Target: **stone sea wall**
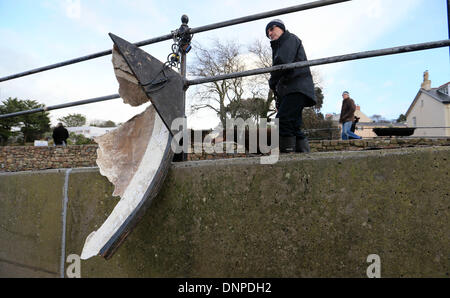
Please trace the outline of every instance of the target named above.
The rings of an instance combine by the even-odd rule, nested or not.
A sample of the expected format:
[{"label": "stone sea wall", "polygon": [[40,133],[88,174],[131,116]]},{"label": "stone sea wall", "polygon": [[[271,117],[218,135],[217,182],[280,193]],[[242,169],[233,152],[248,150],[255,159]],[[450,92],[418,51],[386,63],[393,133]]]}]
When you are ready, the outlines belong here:
[{"label": "stone sea wall", "polygon": [[[276,164],[262,166],[259,158],[197,161],[174,163],[160,193],[138,225],[110,261],[98,256],[80,263],[81,277],[362,277],[366,277],[369,255],[378,254],[381,264],[381,277],[449,277],[450,233],[450,147],[436,146],[353,152],[348,151],[282,155]],[[95,169],[69,169],[13,173],[0,173],[0,277],[63,277],[71,262],[67,262],[67,256],[80,255],[87,236],[102,225],[120,199],[112,196],[113,185]]]},{"label": "stone sea wall", "polygon": [[[54,147],[0,147],[0,172],[10,172],[31,171],[51,169],[68,168],[96,167],[97,151],[98,145],[84,145],[82,146]],[[311,152],[355,151],[408,148],[409,147],[450,146],[450,138],[435,139],[417,138],[419,139],[401,138],[394,138],[390,139],[377,139],[355,140],[346,141],[332,140],[310,141]],[[191,151],[188,155],[188,161],[193,161],[215,159],[222,159],[239,158],[257,156],[256,154],[236,153],[213,153],[211,154],[205,153],[202,149],[195,151],[193,147]]]}]

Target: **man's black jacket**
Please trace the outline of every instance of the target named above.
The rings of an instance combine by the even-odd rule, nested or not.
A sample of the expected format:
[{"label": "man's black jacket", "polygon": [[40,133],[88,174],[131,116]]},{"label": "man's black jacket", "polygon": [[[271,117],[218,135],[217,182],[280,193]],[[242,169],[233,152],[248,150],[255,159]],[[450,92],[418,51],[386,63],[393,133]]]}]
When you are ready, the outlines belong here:
[{"label": "man's black jacket", "polygon": [[[310,69],[309,67],[273,72],[269,81],[269,85],[272,90],[275,90],[279,98],[283,98],[285,96],[292,93],[302,93],[310,99],[306,106],[313,106],[317,103],[315,98],[314,85]],[[276,41],[271,41],[272,52],[273,56],[273,66],[297,62],[303,61],[307,60],[306,54],[301,41],[297,36],[286,30],[283,35]]]},{"label": "man's black jacket", "polygon": [[53,132],[53,137],[55,145],[62,145],[63,141],[66,142],[69,135],[68,130],[61,126],[60,127],[56,127]]}]

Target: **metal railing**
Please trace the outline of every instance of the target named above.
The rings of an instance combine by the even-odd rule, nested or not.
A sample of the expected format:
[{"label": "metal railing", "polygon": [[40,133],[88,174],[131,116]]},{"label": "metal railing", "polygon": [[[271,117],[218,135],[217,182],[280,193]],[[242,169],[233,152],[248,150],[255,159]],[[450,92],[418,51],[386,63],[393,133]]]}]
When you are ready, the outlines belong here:
[{"label": "metal railing", "polygon": [[[378,127],[365,127],[364,125],[356,124],[356,128],[355,132],[357,135],[359,131],[369,130],[373,132],[374,136],[365,136],[364,139],[376,139],[393,138],[391,137],[400,138],[443,138],[445,139],[450,138],[450,127],[431,126],[429,127],[408,127],[406,126],[396,127],[394,123],[373,123],[379,125],[378,129],[379,128],[387,128],[385,129],[393,128],[400,128],[420,130],[441,130],[445,135],[416,135],[416,130],[412,136],[398,136],[394,135],[390,136],[378,136],[373,130]],[[340,139],[341,135],[342,127],[327,127],[329,128],[309,129],[305,129],[303,130],[309,138],[309,140],[323,140]],[[394,125],[390,128],[389,125]],[[317,136],[318,133],[322,136]],[[449,134],[447,136],[447,129]]]},{"label": "metal railing", "polygon": [[[256,69],[211,77],[190,80],[186,80],[186,58],[184,54],[181,60],[181,73],[185,79],[185,87],[240,77],[253,76],[280,70],[285,70],[341,62],[411,52],[450,46],[450,31],[449,32],[449,39],[395,47],[370,51],[353,53],[349,54],[313,60],[281,65],[273,67]],[[261,13],[195,28],[190,28],[190,33],[194,34],[245,23],[275,16],[317,8],[350,1],[351,0],[321,0],[290,7]],[[106,50],[101,52],[34,69],[0,78],[0,82],[3,82],[42,72],[85,61],[101,57],[112,54],[112,50]],[[120,98],[119,93],[105,96],[46,107],[30,110],[0,115],[0,119],[35,113],[48,111],[106,101]],[[140,47],[172,39],[177,35],[177,29],[169,34],[135,43],[135,45]],[[450,6],[450,0],[446,2]],[[449,15],[449,25],[450,23],[450,13]]]},{"label": "metal railing", "polygon": [[[270,17],[296,12],[317,8],[334,4],[351,1],[349,0],[322,0],[313,2],[276,10],[274,10],[244,17],[216,23],[200,27],[190,29],[192,34],[204,32],[231,26],[254,21]],[[106,50],[100,52],[62,62],[15,74],[0,78],[0,82],[2,82],[30,75],[78,63],[98,58],[112,54],[112,50]],[[173,39],[173,33],[149,39],[135,43],[136,46],[140,47]]]}]

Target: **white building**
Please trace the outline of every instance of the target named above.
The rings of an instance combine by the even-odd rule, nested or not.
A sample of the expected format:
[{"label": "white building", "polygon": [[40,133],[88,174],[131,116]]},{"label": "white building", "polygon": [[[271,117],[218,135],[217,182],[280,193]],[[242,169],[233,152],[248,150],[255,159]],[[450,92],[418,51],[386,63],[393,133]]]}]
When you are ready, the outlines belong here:
[{"label": "white building", "polygon": [[69,133],[74,132],[75,134],[79,134],[83,135],[88,138],[92,138],[101,136],[112,131],[116,129],[117,127],[106,128],[87,126],[83,126],[85,127],[66,127],[69,132]]},{"label": "white building", "polygon": [[431,82],[428,78],[428,72],[425,72],[424,77],[424,81],[420,89],[413,102],[408,110],[406,115],[407,119],[407,125],[410,127],[417,127],[414,136],[423,137],[450,137],[450,82],[447,83],[437,88],[431,88]]}]

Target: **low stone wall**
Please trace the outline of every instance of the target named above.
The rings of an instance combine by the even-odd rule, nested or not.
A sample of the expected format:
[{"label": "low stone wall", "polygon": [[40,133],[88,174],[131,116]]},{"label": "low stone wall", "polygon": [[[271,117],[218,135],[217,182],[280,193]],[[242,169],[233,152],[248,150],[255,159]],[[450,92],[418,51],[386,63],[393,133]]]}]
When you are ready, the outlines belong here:
[{"label": "low stone wall", "polygon": [[450,138],[435,139],[419,138],[391,138],[381,139],[377,138],[375,139],[351,140],[350,141],[334,140],[311,141],[311,151],[314,152],[346,151],[360,151],[364,150],[387,149],[392,149],[427,146],[450,146]]},{"label": "low stone wall", "polygon": [[29,171],[64,168],[79,168],[96,166],[97,151],[98,145],[85,145],[83,146],[53,147],[26,147],[20,146],[4,147],[0,147],[0,172],[8,172]]},{"label": "low stone wall", "polygon": [[[85,145],[83,146],[53,147],[0,147],[0,172],[9,172],[30,171],[51,169],[68,168],[96,167],[97,149],[98,145]],[[450,146],[450,138],[436,139],[416,138],[418,139],[402,138],[378,139],[354,140],[347,141],[333,140],[311,141],[311,152],[356,151],[383,149],[395,149],[413,147]],[[203,153],[192,153],[188,154],[188,161],[192,161],[218,159],[226,159],[258,156],[257,154],[235,153]]]},{"label": "low stone wall", "polygon": [[[311,153],[320,152],[349,151],[379,150],[386,149],[396,149],[414,147],[446,146],[450,146],[450,138],[435,139],[419,138],[415,139],[409,138],[388,138],[384,139],[379,138],[375,139],[351,140],[346,141],[340,140],[330,140],[310,141]],[[238,158],[252,156],[258,156],[255,154],[235,154],[219,153],[209,154],[204,152],[202,153],[193,153],[188,155],[188,160],[191,161],[218,159]]]}]

